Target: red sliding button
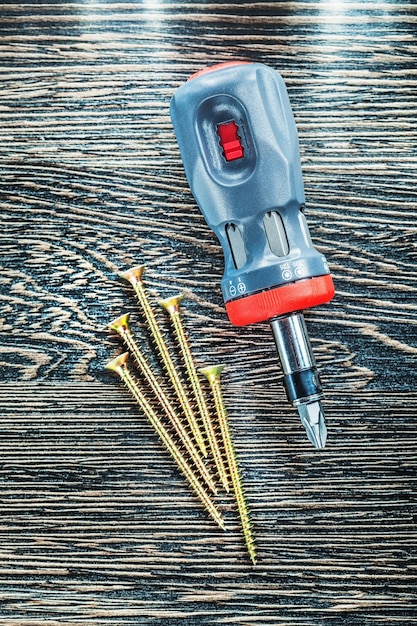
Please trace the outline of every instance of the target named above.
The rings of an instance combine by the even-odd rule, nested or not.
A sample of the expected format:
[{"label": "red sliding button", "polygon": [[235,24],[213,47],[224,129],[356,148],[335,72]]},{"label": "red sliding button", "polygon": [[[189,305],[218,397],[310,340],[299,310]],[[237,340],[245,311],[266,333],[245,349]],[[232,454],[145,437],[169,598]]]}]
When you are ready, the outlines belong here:
[{"label": "red sliding button", "polygon": [[243,157],[244,152],[238,133],[238,125],[233,121],[224,123],[217,126],[217,132],[220,138],[220,144],[223,149],[223,154],[227,161],[235,160]]}]

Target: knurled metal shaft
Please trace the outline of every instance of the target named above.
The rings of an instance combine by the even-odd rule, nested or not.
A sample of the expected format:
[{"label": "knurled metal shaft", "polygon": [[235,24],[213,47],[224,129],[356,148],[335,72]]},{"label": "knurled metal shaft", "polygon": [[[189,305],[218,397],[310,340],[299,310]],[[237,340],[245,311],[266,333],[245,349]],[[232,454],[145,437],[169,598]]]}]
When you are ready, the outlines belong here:
[{"label": "knurled metal shaft", "polygon": [[224,521],[222,516],[208,494],[198,478],[164,425],[160,420],[138,385],[131,373],[127,364],[128,353],[124,353],[109,362],[105,367],[117,373],[125,385],[129,390],[154,428],[161,440],[164,444],[189,482],[194,491],[208,512],[222,529],[225,529]]},{"label": "knurled metal shaft", "polygon": [[205,465],[198,451],[177,414],[160,383],[139,347],[129,327],[129,314],[124,314],[113,321],[109,324],[109,328],[117,332],[131,352],[143,376],[149,385],[164,411],[172,424],[190,456],[198,469],[202,477],[213,493],[217,493],[217,489],[213,477]]},{"label": "knurled metal shaft", "polygon": [[214,427],[209,412],[207,404],[200,381],[185,329],[181,317],[180,306],[183,299],[183,295],[179,295],[158,302],[168,313],[172,322],[177,340],[181,351],[188,376],[199,410],[202,419],[210,449],[221,481],[226,491],[229,491],[229,485],[226,470]]},{"label": "knurled metal shaft", "polygon": [[242,527],[246,545],[249,555],[253,563],[256,564],[256,551],[255,542],[252,530],[252,526],[243,488],[239,467],[235,452],[222,392],[220,380],[220,376],[224,366],[220,365],[218,366],[209,367],[199,370],[208,378],[213,395],[223,440],[228,465]]},{"label": "knurled metal shaft", "polygon": [[133,287],[153,338],[167,372],[198,445],[205,456],[207,455],[207,449],[196,417],[176,366],[173,360],[153,310],[150,304],[143,282],[142,277],[145,267],[141,265],[121,274],[122,278],[130,282]]}]

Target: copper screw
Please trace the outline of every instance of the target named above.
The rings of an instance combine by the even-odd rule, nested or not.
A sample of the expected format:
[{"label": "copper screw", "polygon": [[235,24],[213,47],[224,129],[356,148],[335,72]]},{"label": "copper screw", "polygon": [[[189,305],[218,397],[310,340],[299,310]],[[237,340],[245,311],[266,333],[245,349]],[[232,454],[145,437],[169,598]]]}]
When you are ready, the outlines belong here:
[{"label": "copper screw", "polygon": [[110,323],[108,327],[118,333],[133,355],[141,372],[173,425],[191,458],[200,472],[202,477],[213,493],[217,493],[216,485],[211,475],[200,456],[199,453],[175,411],[153,371],[139,347],[129,327],[130,314],[124,314]]},{"label": "copper screw", "polygon": [[176,392],[179,400],[194,436],[204,456],[208,454],[200,428],[178,372],[153,310],[149,302],[142,278],[145,266],[141,265],[133,268],[121,274],[121,277],[130,282],[133,287],[157,347],[166,370]]},{"label": "copper screw", "polygon": [[184,296],[178,295],[158,302],[168,313],[172,322],[179,346],[181,350],[189,379],[196,399],[200,414],[202,418],[210,448],[212,453],[219,476],[226,491],[229,491],[229,484],[226,471],[214,428],[197,372],[193,356],[190,347],[185,329],[183,325],[180,310],[180,306]]},{"label": "copper screw", "polygon": [[117,373],[125,385],[129,390],[155,429],[158,435],[174,459],[208,512],[222,529],[226,529],[223,518],[197,477],[168,431],[154,411],[132,375],[127,364],[128,354],[127,352],[110,361],[105,367]]},{"label": "copper screw", "polygon": [[254,565],[256,562],[256,548],[248,509],[243,489],[240,471],[234,448],[233,442],[228,421],[226,408],[225,406],[220,383],[220,376],[224,366],[219,364],[218,366],[208,367],[199,370],[208,378],[213,394],[214,400],[218,417],[231,478],[246,545],[248,553]]}]

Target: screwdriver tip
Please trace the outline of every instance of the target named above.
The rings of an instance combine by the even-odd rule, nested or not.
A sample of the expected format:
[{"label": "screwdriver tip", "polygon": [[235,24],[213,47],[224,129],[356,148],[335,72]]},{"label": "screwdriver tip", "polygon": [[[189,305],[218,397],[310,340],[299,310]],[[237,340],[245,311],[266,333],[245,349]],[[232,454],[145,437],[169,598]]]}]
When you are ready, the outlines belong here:
[{"label": "screwdriver tip", "polygon": [[300,403],[297,407],[301,421],[306,430],[308,438],[317,449],[321,449],[325,447],[327,436],[327,430],[325,422],[323,410],[319,400],[308,403]]}]

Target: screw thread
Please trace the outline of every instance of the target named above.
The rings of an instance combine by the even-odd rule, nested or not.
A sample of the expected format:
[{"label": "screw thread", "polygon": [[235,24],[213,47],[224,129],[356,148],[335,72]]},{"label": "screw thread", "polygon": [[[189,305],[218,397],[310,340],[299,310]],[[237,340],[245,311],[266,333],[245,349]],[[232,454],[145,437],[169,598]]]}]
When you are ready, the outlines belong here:
[{"label": "screw thread", "polygon": [[223,517],[214,504],[191,467],[183,456],[181,451],[162,422],[160,420],[138,385],[131,373],[126,363],[128,354],[126,353],[107,364],[107,368],[116,372],[129,390],[154,428],[158,435],[184,475],[188,480],[191,486],[207,511],[222,529],[225,529]]},{"label": "screw thread", "polygon": [[128,315],[123,315],[108,326],[112,329],[117,332],[131,352],[140,370],[169,419],[176,432],[199,471],[202,477],[212,492],[216,494],[217,490],[213,477],[205,465],[198,451],[187,432],[168,398],[153,371],[139,347],[128,325]]},{"label": "screw thread", "polygon": [[135,273],[135,269],[125,273],[123,277],[130,281],[138,298],[139,303],[144,314],[150,331],[153,337],[165,368],[174,388],[194,436],[204,456],[207,456],[207,449],[198,423],[184,387],[160,328],[154,312],[149,302],[142,280],[143,266],[140,266]]},{"label": "screw thread", "polygon": [[220,378],[220,374],[223,368],[220,365],[212,368],[204,368],[200,371],[207,376],[213,393],[214,402],[222,436],[231,480],[240,518],[246,546],[250,557],[253,563],[256,564],[256,547],[248,508],[243,488],[240,470],[235,451],[221,388]]},{"label": "screw thread", "polygon": [[181,317],[180,308],[180,304],[182,296],[166,299],[159,303],[168,313],[172,322],[177,340],[182,354],[187,372],[203,423],[210,449],[212,453],[216,468],[222,484],[228,493],[229,490],[229,483],[221,452],[217,438],[209,412],[207,404],[200,382],[188,339]]}]

